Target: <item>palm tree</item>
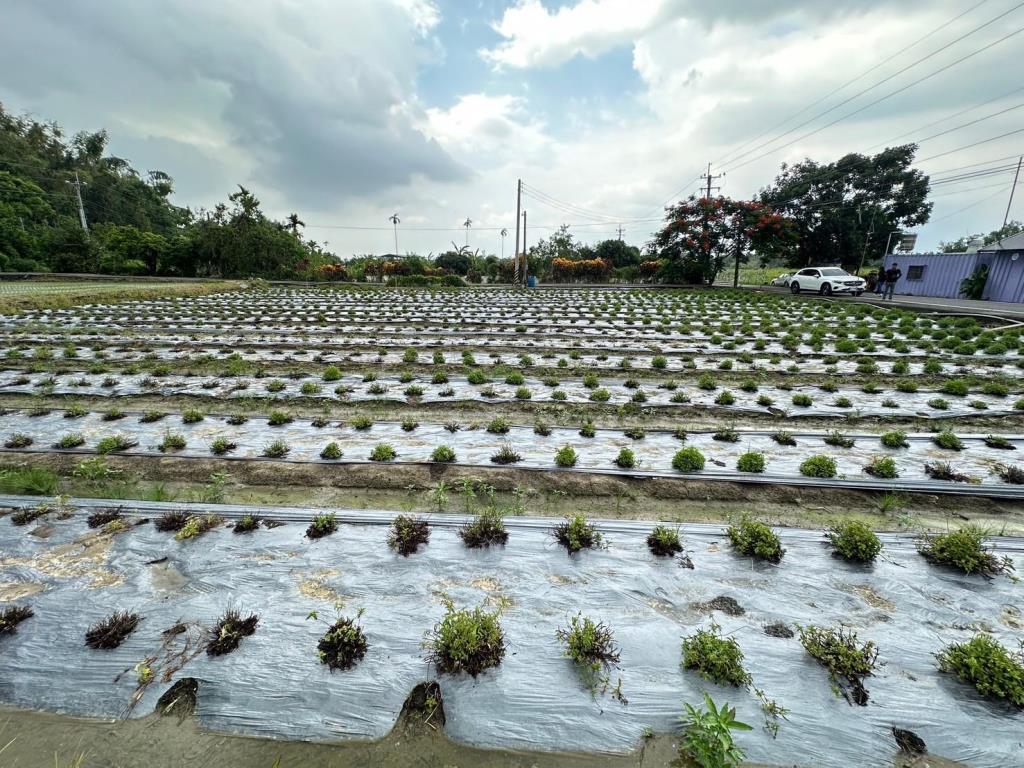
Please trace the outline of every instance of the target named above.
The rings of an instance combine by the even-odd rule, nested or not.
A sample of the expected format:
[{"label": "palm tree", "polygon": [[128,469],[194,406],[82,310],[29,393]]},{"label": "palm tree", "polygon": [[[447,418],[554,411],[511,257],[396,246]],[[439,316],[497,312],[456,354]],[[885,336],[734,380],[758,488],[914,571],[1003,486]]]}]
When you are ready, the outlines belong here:
[{"label": "palm tree", "polygon": [[390,216],[388,220],[393,224],[394,231],[395,249],[395,255],[398,256],[399,255],[398,248],[397,229],[397,225],[400,223],[400,219],[396,211]]},{"label": "palm tree", "polygon": [[504,258],[504,246],[505,238],[507,235],[507,228],[503,228],[500,231],[501,241],[501,245],[502,261]]},{"label": "palm tree", "polygon": [[469,230],[472,225],[472,220],[468,216],[463,225],[466,229],[466,246],[468,247]]},{"label": "palm tree", "polygon": [[295,237],[302,239],[298,231],[300,227],[305,227],[305,222],[301,221],[297,213],[293,212],[287,218],[286,228],[290,230]]}]

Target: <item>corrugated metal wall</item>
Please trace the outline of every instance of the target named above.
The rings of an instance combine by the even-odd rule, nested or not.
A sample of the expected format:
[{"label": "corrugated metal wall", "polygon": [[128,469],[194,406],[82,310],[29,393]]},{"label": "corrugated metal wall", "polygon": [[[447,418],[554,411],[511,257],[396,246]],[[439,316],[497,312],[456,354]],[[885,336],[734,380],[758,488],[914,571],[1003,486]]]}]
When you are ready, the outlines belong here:
[{"label": "corrugated metal wall", "polygon": [[984,298],[992,301],[1003,302],[1024,303],[1024,252],[1016,252],[1017,260],[1013,261],[1014,252],[993,254],[990,266],[990,273],[985,289]]},{"label": "corrugated metal wall", "polygon": [[[896,285],[895,294],[902,295],[950,298],[958,298],[961,281],[973,273],[976,267],[988,262],[988,258],[979,254],[953,254],[934,253],[930,254],[896,254],[887,256],[884,263],[886,270],[895,262],[904,275]],[[910,279],[911,267],[924,267],[920,279]]]}]

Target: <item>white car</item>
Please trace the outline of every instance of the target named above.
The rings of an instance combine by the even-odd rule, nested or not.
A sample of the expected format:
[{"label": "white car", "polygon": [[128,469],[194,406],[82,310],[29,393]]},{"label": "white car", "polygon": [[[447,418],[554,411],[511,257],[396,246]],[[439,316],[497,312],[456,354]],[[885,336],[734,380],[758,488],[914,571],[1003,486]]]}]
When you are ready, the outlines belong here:
[{"label": "white car", "polygon": [[803,269],[789,277],[789,288],[793,294],[798,294],[803,291],[812,291],[826,296],[835,293],[851,293],[856,296],[860,296],[866,289],[866,283],[863,279],[850,274],[844,270],[836,267],[816,267]]},{"label": "white car", "polygon": [[770,285],[778,287],[787,287],[792,277],[789,273],[785,273],[776,277],[770,281]]}]

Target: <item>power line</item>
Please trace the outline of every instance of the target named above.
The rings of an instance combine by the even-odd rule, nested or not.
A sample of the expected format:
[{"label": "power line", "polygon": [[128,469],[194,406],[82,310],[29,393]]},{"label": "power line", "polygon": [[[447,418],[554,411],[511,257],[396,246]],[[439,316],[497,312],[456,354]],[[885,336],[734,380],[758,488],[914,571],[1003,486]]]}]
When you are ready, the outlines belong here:
[{"label": "power line", "polygon": [[[828,123],[763,153],[731,167],[726,170],[735,170],[808,138],[901,93],[946,71],[975,56],[1000,44],[1024,31],[1024,26],[941,67],[856,109]],[[760,148],[776,141],[843,105],[909,69],[912,64],[899,72],[845,100],[837,105],[764,144]],[[1024,5],[1023,1],[1013,8],[959,38],[956,42],[1003,17]],[[732,162],[749,153],[736,157]],[[936,51],[927,58],[940,52]]]},{"label": "power line", "polygon": [[[802,115],[859,80],[910,50],[948,26],[985,4],[988,0],[981,1],[927,33],[910,44],[836,88],[779,123],[761,133],[733,152],[727,153],[726,157],[715,162],[719,165],[724,165],[742,157],[743,153],[735,155],[735,151],[741,151],[754,142],[773,132],[793,119]],[[843,104],[838,104],[833,109]],[[797,130],[798,126],[791,130]]]},{"label": "power line", "polygon": [[1024,132],[1024,128],[1022,128],[982,140],[948,151],[932,155],[926,158],[915,161],[919,163],[956,153],[967,149],[1004,138],[1008,136]]}]

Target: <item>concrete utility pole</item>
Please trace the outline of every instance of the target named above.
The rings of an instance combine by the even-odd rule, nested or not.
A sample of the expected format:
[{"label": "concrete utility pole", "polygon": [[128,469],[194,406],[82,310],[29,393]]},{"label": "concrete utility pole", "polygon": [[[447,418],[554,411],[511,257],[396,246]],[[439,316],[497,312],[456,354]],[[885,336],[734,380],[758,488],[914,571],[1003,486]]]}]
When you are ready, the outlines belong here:
[{"label": "concrete utility pole", "polygon": [[522,182],[519,178],[517,182],[516,207],[516,237],[514,257],[514,283],[518,284],[519,280],[520,224],[521,214],[521,202]]},{"label": "concrete utility pole", "polygon": [[523,210],[522,214],[523,226],[523,241],[522,262],[523,266],[521,279],[524,286],[527,284],[528,270],[527,247],[527,211]]},{"label": "concrete utility pole", "polygon": [[81,186],[83,186],[79,179],[78,172],[75,171],[75,181],[67,181],[70,185],[74,187],[76,196],[80,220],[81,225],[84,231],[88,234],[88,227],[83,203],[81,193]]},{"label": "concrete utility pole", "polygon": [[[706,250],[704,255],[705,263],[710,265],[711,259],[710,244],[708,234],[709,214],[707,205],[705,205],[703,220],[702,232],[705,243],[707,243]],[[711,171],[711,163],[708,163],[708,169],[706,173],[701,176],[707,180],[706,195],[706,200],[710,201],[713,187],[712,183],[714,179],[722,178],[725,174],[713,175]],[[715,191],[720,190],[720,187],[714,187]]]},{"label": "concrete utility pole", "polygon": [[1024,156],[1020,156],[1013,184],[1011,187],[1010,195],[1007,208],[1004,217],[1003,227],[1005,227],[1008,221],[1016,187],[1019,179],[1022,163],[1024,163]]},{"label": "concrete utility pole", "polygon": [[620,224],[617,229],[618,236],[618,240],[621,242],[623,238],[623,234],[624,230],[623,226]]}]

